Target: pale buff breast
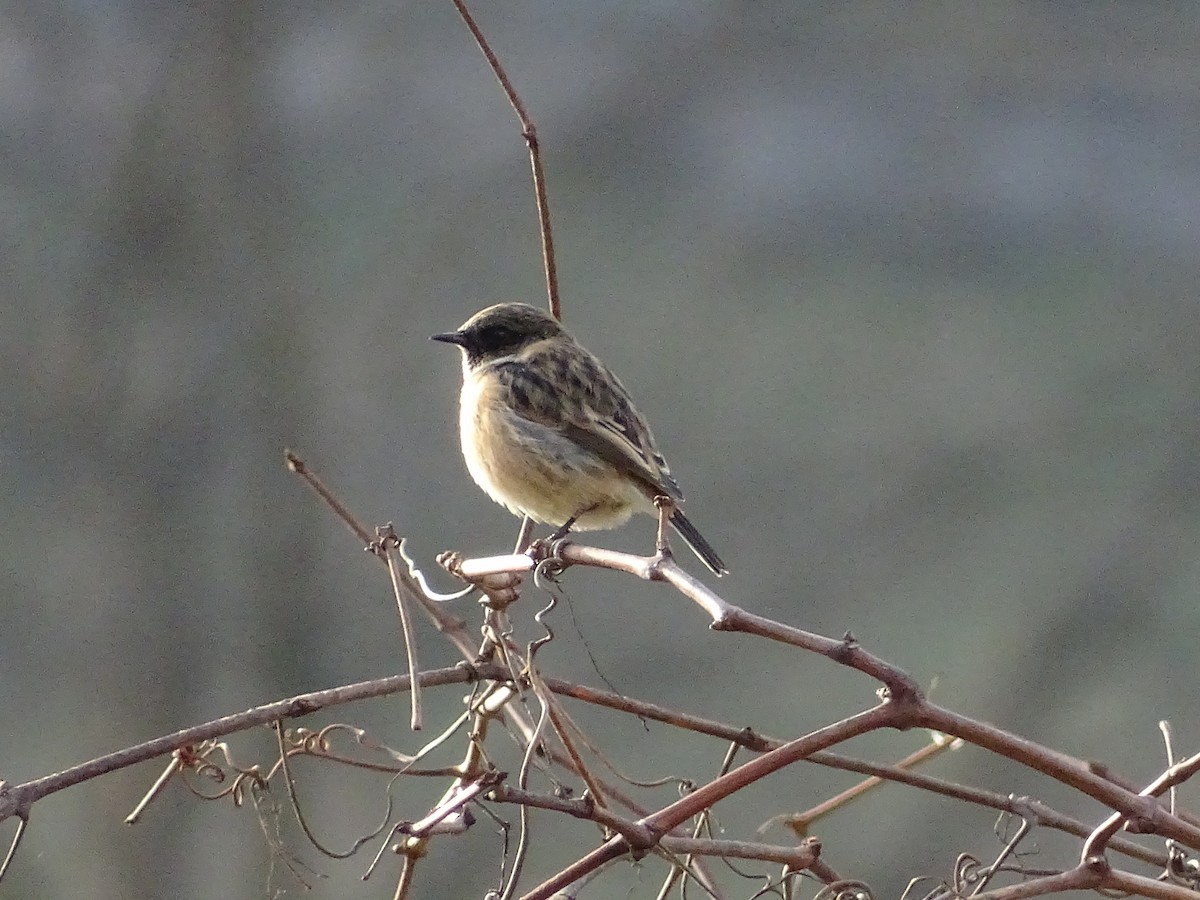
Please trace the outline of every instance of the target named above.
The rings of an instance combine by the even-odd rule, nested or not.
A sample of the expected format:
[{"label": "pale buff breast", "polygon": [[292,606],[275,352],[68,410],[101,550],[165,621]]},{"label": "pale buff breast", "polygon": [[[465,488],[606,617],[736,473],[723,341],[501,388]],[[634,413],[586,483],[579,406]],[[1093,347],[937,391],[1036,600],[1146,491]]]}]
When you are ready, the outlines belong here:
[{"label": "pale buff breast", "polygon": [[518,515],[528,515],[539,522],[560,525],[577,515],[576,530],[610,529],[626,521],[633,512],[653,512],[652,504],[635,485],[590,451],[584,450],[551,427],[521,418],[498,401],[488,379],[464,372],[460,414],[460,435],[463,453],[472,478],[491,498]]}]

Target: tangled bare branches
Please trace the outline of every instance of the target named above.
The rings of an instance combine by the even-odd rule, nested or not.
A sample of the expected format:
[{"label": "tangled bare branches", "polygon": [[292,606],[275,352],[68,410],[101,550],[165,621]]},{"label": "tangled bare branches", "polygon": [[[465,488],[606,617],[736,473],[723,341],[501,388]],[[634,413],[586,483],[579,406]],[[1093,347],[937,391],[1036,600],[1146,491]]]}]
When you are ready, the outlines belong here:
[{"label": "tangled bare branches", "polygon": [[[797,897],[802,876],[814,880],[816,900],[870,900],[870,885],[836,870],[823,858],[823,844],[812,832],[828,817],[889,781],[999,812],[999,849],[987,862],[965,851],[947,865],[947,878],[915,877],[904,898],[1013,900],[1084,888],[1170,900],[1200,899],[1200,819],[1177,806],[1174,790],[1200,771],[1200,753],[1177,761],[1168,739],[1167,762],[1160,774],[1140,789],[1089,763],[931,702],[908,672],[861,647],[850,633],[835,639],[754,614],[734,604],[679,566],[663,541],[654,555],[641,557],[560,540],[526,546],[524,531],[513,554],[479,559],[444,553],[438,562],[468,587],[449,598],[431,590],[390,525],[368,531],[294,453],[286,461],[385,567],[403,626],[409,661],[407,674],[292,697],[182,730],[20,785],[0,783],[0,820],[18,820],[0,875],[13,863],[40,800],[63,789],[147,760],[169,757],[165,768],[126,820],[135,824],[167,787],[181,783],[198,799],[254,806],[272,854],[303,884],[313,872],[279,836],[282,797],[312,850],[334,860],[373,850],[362,877],[390,871],[397,900],[411,895],[422,861],[435,847],[454,854],[453,842],[484,816],[502,832],[501,864],[488,900],[571,898],[621,859],[662,861],[659,899],[677,891],[724,899],[732,880],[746,897]],[[555,606],[558,581],[573,566],[605,569],[664,585],[697,605],[714,631],[739,633],[822,656],[877,683],[876,702],[805,733],[778,738],[655,703],[555,678],[539,664],[539,652],[554,636],[547,616]],[[699,784],[674,774],[649,783],[623,775],[601,741],[579,725],[565,700],[666,725],[720,742],[722,760],[714,776]],[[788,843],[726,838],[715,822],[715,805],[801,762],[859,773],[865,781],[808,809],[776,816],[761,827],[788,826],[795,838]],[[327,846],[312,825],[293,763],[299,759],[375,773],[384,781],[384,811],[377,825],[343,848]],[[1097,822],[1084,822],[1031,796],[999,793],[943,780],[919,771],[931,758],[966,743],[1047,776],[1110,810]],[[410,692],[412,730],[423,728],[420,688],[462,690],[466,709],[411,752],[391,748],[354,724],[336,722],[317,728],[285,727],[291,721],[355,701]],[[550,308],[560,312],[545,181],[534,124],[463,0],[453,0],[515,111],[530,153]],[[528,816],[534,808],[590,824],[596,839],[560,870],[527,875],[530,851],[539,837]],[[879,730],[930,732],[929,744],[891,764],[855,759],[837,750],[851,739]],[[420,609],[464,658],[456,667],[420,671],[411,621]],[[1051,829],[1079,839],[1078,860],[1033,868],[1024,849],[1037,829]],[[275,730],[275,755],[263,762],[240,761],[225,737],[265,725]],[[416,819],[398,815],[393,800],[416,777],[444,782],[440,796]],[[532,616],[538,636],[522,645],[512,620],[530,582],[543,589],[550,602]],[[482,596],[481,641],[443,602],[476,591]],[[514,772],[497,764],[499,737],[516,742],[521,756]],[[646,798],[649,788],[673,785],[679,796],[668,804]],[[434,751],[454,748],[458,761],[451,765],[427,764]],[[516,811],[516,825],[504,818],[509,807]]]},{"label": "tangled bare branches", "polygon": [[[170,762],[126,821],[136,822],[166,786],[179,780],[198,798],[254,805],[273,854],[304,884],[312,870],[278,838],[279,796],[284,795],[311,847],[329,858],[347,858],[374,846],[364,878],[378,872],[388,854],[399,857],[395,897],[408,897],[423,856],[474,825],[479,814],[501,825],[506,837],[500,879],[489,898],[551,898],[589,883],[620,858],[659,858],[666,866],[658,897],[689,883],[711,897],[727,897],[728,872],[753,881],[752,896],[795,897],[802,872],[821,883],[817,897],[870,897],[870,887],[829,867],[813,829],[825,818],[888,780],[1000,811],[1002,823],[1017,822],[990,864],[965,852],[925,896],[928,900],[967,896],[1012,900],[1072,889],[1100,889],[1174,900],[1200,897],[1200,823],[1176,807],[1172,790],[1200,770],[1200,753],[1170,764],[1140,791],[1074,757],[931,703],[906,673],[863,649],[850,636],[831,639],[749,613],[681,570],[668,551],[643,558],[559,540],[519,554],[475,560],[445,553],[441,564],[483,594],[482,644],[471,643],[464,621],[449,615],[414,566],[396,564],[401,543],[386,529],[367,547],[384,563],[400,608],[421,608],[466,657],[460,666],[393,677],[285,699],[160,738],[31,782],[0,787],[0,817],[20,820],[5,866],[11,862],[38,800],[83,781],[168,753]],[[745,633],[819,654],[879,682],[879,701],[853,715],[791,739],[780,739],[649,702],[553,678],[537,665],[537,650],[553,637],[541,609],[535,617],[544,633],[523,646],[516,642],[510,616],[529,577],[551,592],[566,569],[579,566],[609,568],[670,586],[701,608],[714,630]],[[565,698],[722,740],[726,758],[715,776],[702,785],[679,781],[679,799],[654,809],[631,792],[660,784],[630,780],[607,758],[603,742],[583,731],[564,703]],[[787,825],[797,836],[793,845],[718,837],[712,816],[715,804],[801,761],[864,774],[862,784],[802,812],[777,817],[762,826]],[[355,700],[454,685],[468,689],[466,710],[411,754],[387,747],[356,726],[337,722],[318,729],[284,727],[284,722]],[[300,757],[386,775],[386,811],[378,825],[343,849],[326,847],[310,825],[291,762]],[[1043,773],[1106,805],[1112,813],[1092,825],[1064,814],[1031,797],[1004,795],[941,780],[918,771],[927,760],[965,741]],[[527,813],[536,808],[593,824],[599,842],[569,865],[530,886],[524,871],[536,836]],[[928,729],[934,737],[923,750],[890,764],[856,760],[833,749],[853,738],[880,729]],[[1076,866],[1032,868],[1022,854],[1022,844],[1038,828],[1059,830],[1082,840]],[[394,813],[393,797],[409,778],[444,779],[446,788],[422,817],[407,820]],[[265,763],[238,762],[224,737],[266,724],[277,732],[277,755]],[[492,761],[495,732],[511,736],[523,750],[517,772],[506,772]],[[456,765],[423,765],[431,752],[458,743],[461,757]],[[289,464],[322,494],[329,494],[299,458],[289,454]],[[367,534],[340,505],[332,505],[360,537]],[[1158,845],[1120,836],[1120,832],[1159,837]],[[501,811],[515,806],[519,821],[510,828]],[[916,878],[906,894],[916,896],[926,878]],[[753,872],[742,869],[747,860],[769,868]],[[1142,871],[1116,865],[1119,856]],[[747,753],[754,757],[735,766],[737,755]]]}]

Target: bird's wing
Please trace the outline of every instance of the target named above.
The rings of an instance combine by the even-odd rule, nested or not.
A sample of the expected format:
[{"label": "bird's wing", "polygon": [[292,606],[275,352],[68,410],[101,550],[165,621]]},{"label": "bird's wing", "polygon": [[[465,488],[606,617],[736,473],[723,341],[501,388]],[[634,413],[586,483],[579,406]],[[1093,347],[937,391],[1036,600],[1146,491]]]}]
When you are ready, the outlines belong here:
[{"label": "bird's wing", "polygon": [[518,360],[506,361],[498,367],[497,374],[511,408],[523,417],[554,428],[576,444],[646,485],[651,490],[682,502],[683,494],[659,451],[646,421],[636,409],[624,386],[594,356],[578,347],[580,353],[566,354],[533,350]]}]

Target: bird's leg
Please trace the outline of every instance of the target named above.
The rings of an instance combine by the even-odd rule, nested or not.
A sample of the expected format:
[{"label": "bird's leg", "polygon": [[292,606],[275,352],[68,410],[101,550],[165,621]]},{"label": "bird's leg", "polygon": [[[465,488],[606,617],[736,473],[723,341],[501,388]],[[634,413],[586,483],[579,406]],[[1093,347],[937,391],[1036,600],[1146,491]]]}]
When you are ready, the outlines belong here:
[{"label": "bird's leg", "polygon": [[548,542],[552,543],[565,537],[580,517],[594,510],[600,506],[599,502],[589,505],[579,510],[573,515],[548,538]]},{"label": "bird's leg", "polygon": [[669,558],[672,554],[668,541],[667,534],[668,524],[675,507],[672,499],[665,495],[656,495],[653,502],[658,512],[658,526],[656,540],[656,555],[660,558]]},{"label": "bird's leg", "polygon": [[565,537],[570,531],[579,516],[572,516],[561,526],[552,533],[547,539],[547,543],[552,543]]},{"label": "bird's leg", "polygon": [[580,516],[588,510],[582,510],[571,517],[550,535],[547,540],[550,543],[560,540],[566,536]]}]

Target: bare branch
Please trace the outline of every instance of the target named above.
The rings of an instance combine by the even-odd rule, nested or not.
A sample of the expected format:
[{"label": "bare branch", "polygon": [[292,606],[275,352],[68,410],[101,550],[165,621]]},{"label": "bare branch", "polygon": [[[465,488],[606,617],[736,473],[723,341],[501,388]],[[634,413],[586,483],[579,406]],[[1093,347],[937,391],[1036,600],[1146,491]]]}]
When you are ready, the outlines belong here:
[{"label": "bare branch", "polygon": [[409,693],[411,704],[410,726],[414,732],[422,729],[422,709],[416,644],[411,616],[406,598],[410,592],[406,591],[401,579],[402,569],[397,560],[400,542],[390,522],[387,525],[376,529],[378,552],[382,554],[386,562],[401,623],[409,675],[412,687]]},{"label": "bare branch", "polygon": [[452,0],[455,6],[501,86],[519,120],[529,151],[542,244],[545,277],[550,312],[557,319],[561,320],[561,314],[556,263],[545,181],[536,129],[533,122],[504,69],[465,4],[462,0]]},{"label": "bare branch", "polygon": [[[659,832],[671,829],[732,793],[761,778],[817,751],[881,727],[887,727],[893,717],[890,701],[809,734],[744,764],[727,775],[720,777],[638,823]],[[546,900],[581,877],[630,850],[645,850],[650,848],[635,846],[622,837],[615,837],[544,882],[525,895],[521,900]]]},{"label": "bare branch", "polygon": [[1200,850],[1200,829],[1167,811],[1157,802],[1120,787],[1111,781],[1096,775],[1082,761],[1006,731],[993,725],[958,714],[924,700],[913,709],[913,724],[954,735],[971,743],[1032,768],[1078,790],[1130,818],[1138,820],[1138,831],[1155,833],[1172,838],[1195,850]]},{"label": "bare branch", "polygon": [[[1135,823],[1129,821],[1129,816],[1117,811],[1110,816],[1087,838],[1082,851],[1082,862],[1086,862],[1096,857],[1102,857],[1109,843],[1124,823],[1128,828]],[[1171,766],[1143,790],[1138,794],[1142,797],[1156,797],[1189,779],[1200,770],[1200,753],[1187,760]],[[1137,828],[1132,830],[1148,830],[1157,831],[1157,825],[1152,822],[1150,828],[1143,828],[1139,821]],[[1156,805],[1154,809],[1162,809]]]},{"label": "bare branch", "polygon": [[[18,785],[3,784],[0,788],[0,821],[27,811],[36,802],[44,797],[83,782],[205,741],[281,720],[301,717],[325,708],[359,700],[385,696],[409,690],[411,683],[409,676],[394,676],[301,695],[267,704],[172,733],[89,761],[56,773]],[[455,667],[421,673],[420,682],[425,687],[469,683],[480,678],[475,671],[467,668]]]}]

